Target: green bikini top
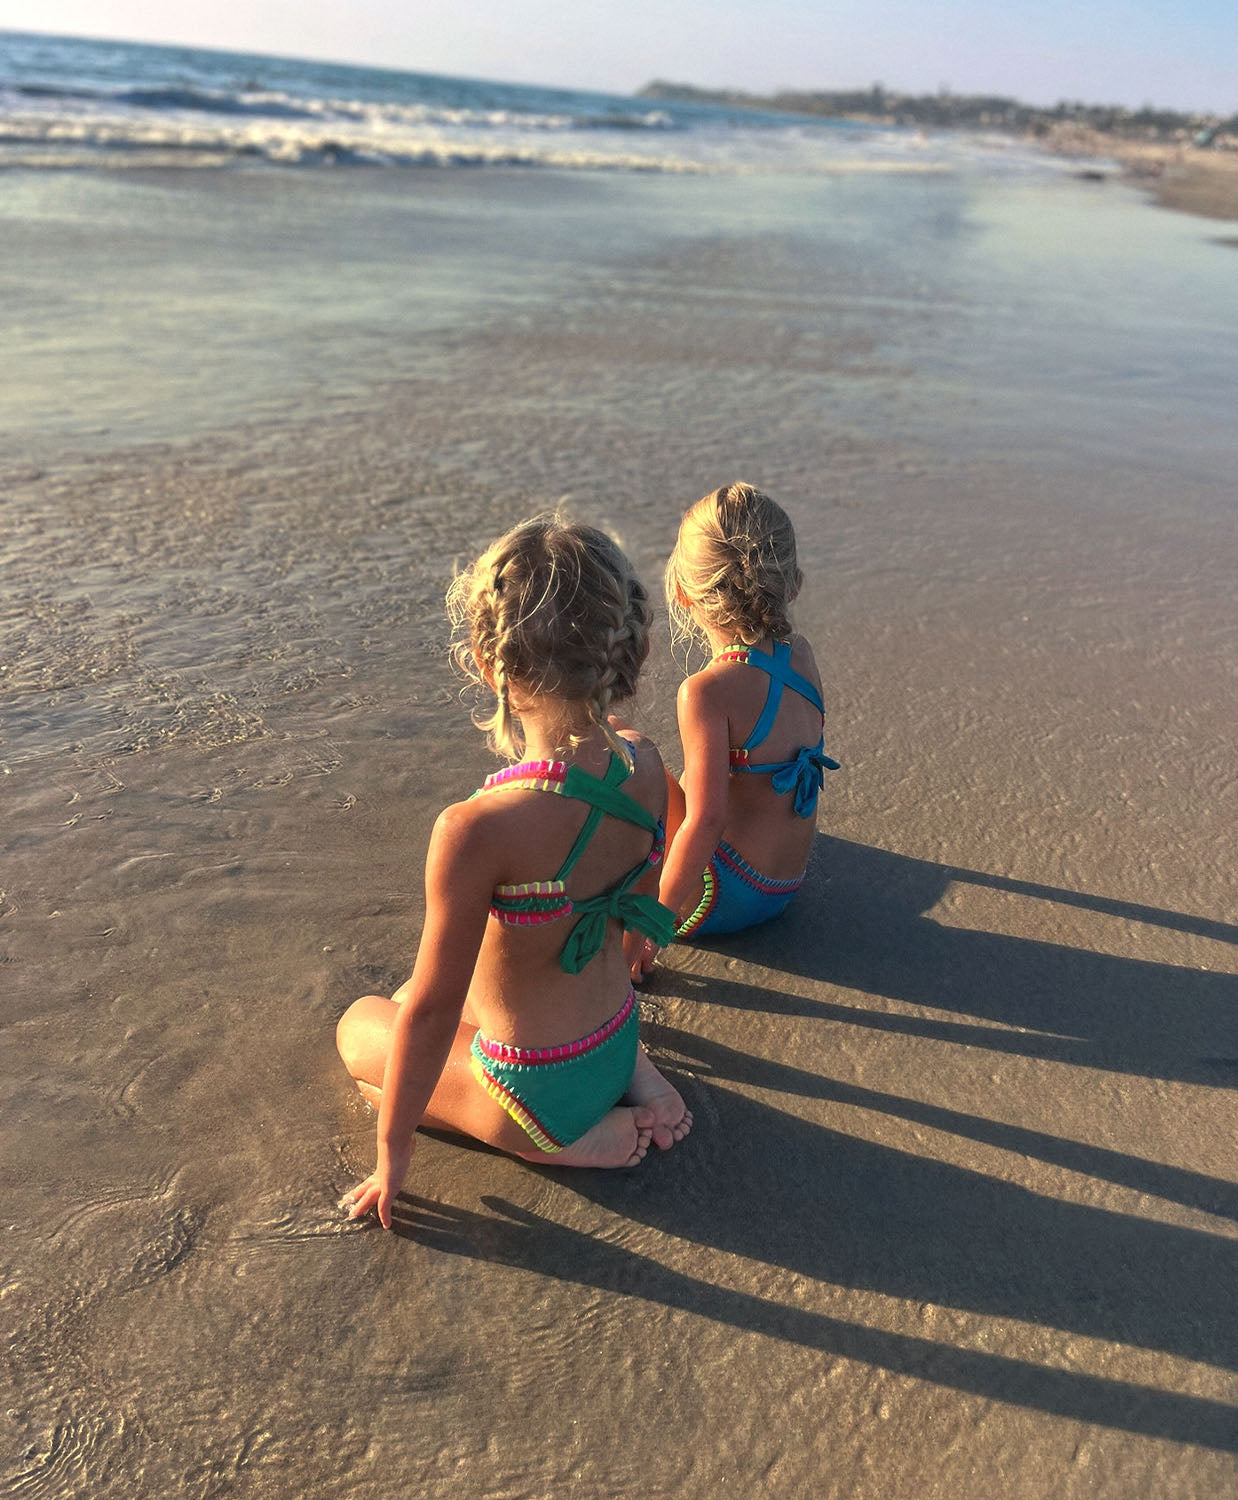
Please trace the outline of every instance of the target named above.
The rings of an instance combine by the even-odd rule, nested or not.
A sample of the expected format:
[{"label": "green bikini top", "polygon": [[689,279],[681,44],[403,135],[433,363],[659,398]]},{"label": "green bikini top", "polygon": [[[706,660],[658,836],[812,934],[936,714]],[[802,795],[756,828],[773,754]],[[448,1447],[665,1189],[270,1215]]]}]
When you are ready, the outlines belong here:
[{"label": "green bikini top", "polygon": [[[620,788],[635,769],[634,758],[613,752],[604,778],[598,778],[576,766],[559,761],[528,761],[490,775],[476,794],[512,787],[560,794],[589,804],[591,810],[558,873],[550,880],[498,886],[492,895],[491,916],[507,925],[538,925],[567,916],[577,917],[559,958],[563,970],[578,974],[603,947],[608,919],[617,919],[625,929],[637,929],[662,947],[674,937],[674,914],[653,896],[631,890],[648,868],[661,862],[665,842],[663,823]],[[639,826],[654,835],[650,853],[608,890],[587,899],[572,899],[566,894],[565,881],[586,849],[605,814]]]}]

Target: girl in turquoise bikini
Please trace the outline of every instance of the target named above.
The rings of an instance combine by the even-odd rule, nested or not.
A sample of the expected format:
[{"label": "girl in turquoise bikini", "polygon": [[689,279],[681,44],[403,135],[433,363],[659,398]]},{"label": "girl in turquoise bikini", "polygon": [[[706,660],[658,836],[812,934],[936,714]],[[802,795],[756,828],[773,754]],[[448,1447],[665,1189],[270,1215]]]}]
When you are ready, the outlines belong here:
[{"label": "girl in turquoise bikini", "polygon": [[[780,505],[748,484],[734,483],[705,496],[686,512],[666,572],[666,596],[674,625],[706,643],[712,655],[708,666],[683,681],[676,700],[685,767],[680,783],[671,782],[667,822],[669,841],[658,895],[675,914],[678,938],[730,933],[770,920],[785,909],[801,885],[816,826],[815,812],[825,773],[839,765],[825,753],[821,683],[810,644],[792,629],[789,610],[801,586],[793,527]],[[628,940],[634,980],[648,971],[660,946],[655,935]]]},{"label": "girl in turquoise bikini", "polygon": [[496,709],[485,725],[496,748],[516,762],[493,776],[470,799],[448,807],[436,821],[427,856],[425,922],[412,977],[390,998],[369,995],[353,1003],[338,1025],[337,1048],[363,1095],[378,1108],[376,1170],[342,1200],[353,1218],[374,1209],[387,1229],[422,1124],[467,1135],[527,1160],[565,1166],[628,1167],[639,1164],[652,1143],[665,1150],[686,1136],[693,1120],[680,1095],[655,1069],[640,1045],[622,934],[631,931],[660,944],[672,937],[672,914],[656,900],[667,792],[657,748],[637,734],[611,727],[609,708],[632,695],[648,649],[649,609],[645,591],[617,545],[594,528],[541,518],[521,525],[490,547],[454,584],[448,599],[461,665],[496,694]]}]

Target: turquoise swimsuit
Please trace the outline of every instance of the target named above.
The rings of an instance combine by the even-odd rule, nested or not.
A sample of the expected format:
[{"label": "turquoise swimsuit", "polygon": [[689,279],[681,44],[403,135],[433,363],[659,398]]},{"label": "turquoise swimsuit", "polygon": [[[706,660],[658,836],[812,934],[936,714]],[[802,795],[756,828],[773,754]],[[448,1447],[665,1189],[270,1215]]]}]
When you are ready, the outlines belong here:
[{"label": "turquoise swimsuit", "polygon": [[700,903],[676,930],[677,938],[718,935],[739,931],[768,921],[782,913],[802,884],[804,876],[789,880],[775,881],[763,875],[745,861],[731,845],[722,840],[703,874],[704,892]]},{"label": "turquoise swimsuit", "polygon": [[[663,855],[663,824],[620,788],[635,768],[634,761],[612,752],[609,767],[601,780],[566,762],[526,762],[488,777],[479,793],[513,787],[556,793],[588,803],[591,809],[565,861],[551,880],[499,886],[492,897],[491,916],[508,925],[538,925],[565,917],[575,918],[559,960],[565,972],[578,973],[601,951],[610,919],[642,932],[662,946],[674,937],[674,915],[652,896],[631,889]],[[638,1016],[631,990],[619,1011],[594,1032],[575,1041],[547,1048],[521,1048],[476,1034],[471,1047],[471,1067],[480,1084],[517,1121],[541,1150],[553,1154],[581,1137],[621,1099],[631,1081],[637,1060]],[[606,892],[579,901],[567,896],[565,882],[606,814],[636,825],[653,835],[649,854]]]},{"label": "turquoise swimsuit", "polygon": [[471,1046],[471,1068],[479,1083],[522,1127],[541,1151],[554,1154],[581,1137],[623,1097],[635,1072],[638,1043],[638,1015],[634,993],[629,989],[623,1007],[592,1034],[571,1043],[545,1048],[521,1048],[487,1038],[478,1031]]},{"label": "turquoise swimsuit", "polygon": [[[749,754],[762,744],[772,730],[785,687],[810,702],[824,716],[822,700],[814,684],[791,668],[791,645],[775,641],[771,655],[746,646],[732,646],[715,656],[714,662],[738,662],[766,672],[770,679],[766,701],[754,728],[742,746],[730,749],[731,774],[769,774],[775,794],[793,796],[795,812],[804,819],[814,816],[825,770],[839,770],[839,763],[825,754],[823,732],[815,747],[804,746],[791,759],[782,762],[753,764]],[[758,872],[727,842],[720,842],[703,875],[703,899],[677,930],[678,937],[728,934],[762,923],[782,913],[804,880],[802,875],[790,880],[775,880]]]},{"label": "turquoise swimsuit", "polygon": [[838,770],[840,764],[825,754],[823,732],[815,747],[802,747],[792,759],[783,762],[752,764],[749,753],[763,743],[772,730],[781,702],[784,687],[788,687],[812,704],[824,719],[823,703],[815,685],[791,668],[791,645],[787,642],[775,642],[772,655],[745,646],[729,647],[714,659],[719,662],[739,662],[766,672],[771,677],[766,702],[755,726],[742,747],[730,751],[731,773],[770,774],[773,790],[780,795],[792,792],[797,816],[808,818],[814,814],[819,793],[824,784],[824,770]]}]

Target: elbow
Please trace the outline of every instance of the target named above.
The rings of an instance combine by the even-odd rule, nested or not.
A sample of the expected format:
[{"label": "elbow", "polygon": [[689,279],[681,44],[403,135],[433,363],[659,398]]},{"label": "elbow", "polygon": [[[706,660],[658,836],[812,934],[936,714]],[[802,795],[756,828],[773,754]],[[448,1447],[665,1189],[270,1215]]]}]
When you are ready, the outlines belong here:
[{"label": "elbow", "polygon": [[395,993],[398,1006],[392,1029],[405,1035],[426,1026],[455,1028],[463,1008],[464,995],[450,995],[434,989],[414,989],[411,983]]},{"label": "elbow", "polygon": [[681,828],[678,836],[680,840],[707,848],[711,852],[715,848],[723,833],[725,826],[725,815],[723,811],[710,808],[689,816]]}]

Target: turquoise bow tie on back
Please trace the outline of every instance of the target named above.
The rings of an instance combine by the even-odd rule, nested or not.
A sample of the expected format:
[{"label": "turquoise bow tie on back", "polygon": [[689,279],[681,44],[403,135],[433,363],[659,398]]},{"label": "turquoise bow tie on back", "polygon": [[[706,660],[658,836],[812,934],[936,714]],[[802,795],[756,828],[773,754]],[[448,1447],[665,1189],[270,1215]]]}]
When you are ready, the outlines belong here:
[{"label": "turquoise bow tie on back", "polygon": [[817,748],[803,747],[794,759],[781,764],[772,771],[771,784],[775,793],[782,795],[794,788],[794,807],[798,817],[807,818],[813,815],[819,793],[824,785],[824,770],[839,770],[839,763],[824,753],[820,744]]},{"label": "turquoise bow tie on back", "polygon": [[560,959],[561,967],[568,973],[579,973],[601,949],[605,941],[607,922],[612,917],[619,920],[625,930],[636,928],[660,946],[668,946],[673,939],[675,930],[675,915],[652,895],[620,890],[573,904],[573,911],[579,916],[563,948]]}]

